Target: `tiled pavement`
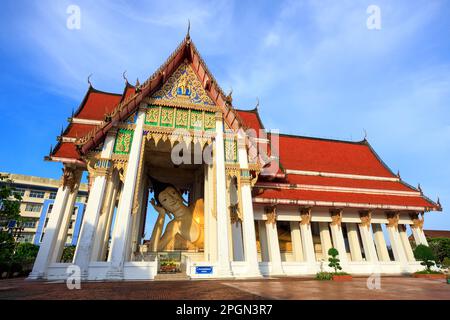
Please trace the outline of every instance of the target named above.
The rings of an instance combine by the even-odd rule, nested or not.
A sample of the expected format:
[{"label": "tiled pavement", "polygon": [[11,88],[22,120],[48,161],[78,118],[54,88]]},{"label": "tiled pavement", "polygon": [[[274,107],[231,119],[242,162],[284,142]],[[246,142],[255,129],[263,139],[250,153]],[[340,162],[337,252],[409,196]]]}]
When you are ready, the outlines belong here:
[{"label": "tiled pavement", "polygon": [[97,282],[85,282],[81,284],[81,290],[68,290],[64,282],[57,283],[38,281],[26,281],[22,279],[0,280],[0,299],[133,299],[184,299],[207,300],[222,299],[226,300],[283,299],[361,299],[367,300],[380,299],[400,299],[405,300],[428,299],[441,299],[450,300],[450,286],[443,280],[416,279],[407,277],[381,277],[381,289],[368,290],[367,285],[367,278],[355,278],[350,282],[317,281],[310,279],[289,277],[289,278],[245,280],[172,281]]}]

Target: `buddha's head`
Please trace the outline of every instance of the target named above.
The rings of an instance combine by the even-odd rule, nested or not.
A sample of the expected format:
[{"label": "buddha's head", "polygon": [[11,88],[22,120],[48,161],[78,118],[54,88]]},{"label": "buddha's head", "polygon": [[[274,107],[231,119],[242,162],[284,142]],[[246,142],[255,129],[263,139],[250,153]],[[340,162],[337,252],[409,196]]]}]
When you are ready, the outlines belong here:
[{"label": "buddha's head", "polygon": [[162,182],[150,177],[154,191],[154,195],[156,202],[169,212],[174,213],[181,207],[184,206],[182,197],[178,190],[171,184],[166,183]]},{"label": "buddha's head", "polygon": [[178,210],[179,208],[183,206],[183,200],[179,192],[172,186],[168,186],[157,195],[158,202],[164,207],[167,211],[175,214]]}]

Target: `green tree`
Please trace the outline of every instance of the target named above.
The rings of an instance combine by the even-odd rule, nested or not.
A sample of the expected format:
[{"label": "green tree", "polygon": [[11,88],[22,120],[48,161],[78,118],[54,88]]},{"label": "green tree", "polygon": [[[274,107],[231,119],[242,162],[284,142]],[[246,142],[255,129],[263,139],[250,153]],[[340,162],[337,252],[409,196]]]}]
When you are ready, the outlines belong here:
[{"label": "green tree", "polygon": [[435,238],[431,239],[428,239],[429,246],[433,252],[434,255],[436,259],[435,261],[440,264],[442,264],[445,258],[450,258],[450,238]]},{"label": "green tree", "polygon": [[427,272],[431,272],[431,267],[435,265],[435,257],[431,248],[425,245],[421,244],[414,249],[414,256],[416,260],[421,261],[421,265],[425,266]]},{"label": "green tree", "polygon": [[334,268],[335,271],[333,272],[337,273],[339,271],[337,270],[342,270],[342,268],[340,265],[340,259],[337,258],[339,254],[338,250],[334,248],[330,248],[328,251],[328,255],[331,257],[328,259],[329,263],[328,266],[332,268]]},{"label": "green tree", "polygon": [[13,181],[6,175],[0,174],[0,226],[5,226],[9,220],[19,220],[20,216],[20,204],[22,197],[18,194],[14,192],[15,190],[12,185]]}]

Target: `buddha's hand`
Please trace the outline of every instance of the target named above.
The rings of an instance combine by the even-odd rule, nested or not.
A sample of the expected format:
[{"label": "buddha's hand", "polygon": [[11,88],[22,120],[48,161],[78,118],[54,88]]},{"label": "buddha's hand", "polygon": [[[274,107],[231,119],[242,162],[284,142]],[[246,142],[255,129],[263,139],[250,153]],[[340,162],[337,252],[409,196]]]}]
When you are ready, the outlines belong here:
[{"label": "buddha's hand", "polygon": [[160,215],[165,215],[166,213],[165,207],[164,209],[161,205],[156,204],[156,203],[155,199],[151,199],[151,201],[150,202],[153,207],[159,214]]}]

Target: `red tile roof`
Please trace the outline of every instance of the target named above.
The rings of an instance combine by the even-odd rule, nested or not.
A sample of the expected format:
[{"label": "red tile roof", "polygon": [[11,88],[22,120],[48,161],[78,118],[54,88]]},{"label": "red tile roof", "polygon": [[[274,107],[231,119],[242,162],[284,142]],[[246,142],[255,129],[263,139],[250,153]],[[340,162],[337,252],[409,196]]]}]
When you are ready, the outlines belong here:
[{"label": "red tile roof", "polygon": [[85,135],[94,128],[95,128],[95,125],[84,124],[76,123],[71,123],[67,129],[66,130],[65,134],[63,135],[64,137],[77,138],[83,137]]},{"label": "red tile roof", "polygon": [[385,195],[363,194],[344,192],[313,191],[305,190],[289,190],[285,189],[281,190],[270,190],[268,189],[257,195],[254,198],[299,200],[304,201],[312,201],[357,204],[380,205],[404,206],[431,208],[436,206],[420,196],[401,196]]},{"label": "red tile roof", "polygon": [[350,188],[377,189],[387,190],[406,191],[418,191],[400,182],[392,181],[387,181],[365,180],[359,179],[337,178],[333,177],[313,176],[300,175],[292,174],[287,175],[287,183],[294,184],[316,185],[323,186],[343,187]]},{"label": "red tile roof", "polygon": [[280,145],[280,158],[285,168],[297,170],[347,174],[386,177],[396,177],[387,167],[386,168],[366,142],[349,142],[303,137],[284,135],[280,135],[279,143]]},{"label": "red tile roof", "polygon": [[80,155],[75,146],[74,143],[68,142],[63,142],[59,144],[58,144],[54,151],[53,152],[52,157],[61,158],[75,159],[79,159]]},{"label": "red tile roof", "polygon": [[83,102],[76,113],[75,117],[84,119],[97,120],[104,120],[105,113],[111,113],[120,101],[123,95],[99,91],[90,87],[87,93]]}]

